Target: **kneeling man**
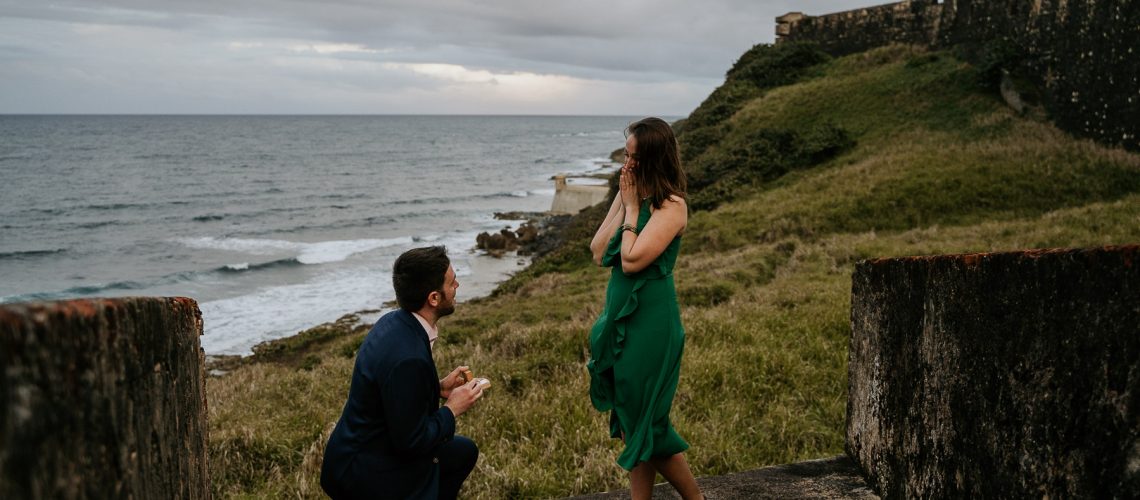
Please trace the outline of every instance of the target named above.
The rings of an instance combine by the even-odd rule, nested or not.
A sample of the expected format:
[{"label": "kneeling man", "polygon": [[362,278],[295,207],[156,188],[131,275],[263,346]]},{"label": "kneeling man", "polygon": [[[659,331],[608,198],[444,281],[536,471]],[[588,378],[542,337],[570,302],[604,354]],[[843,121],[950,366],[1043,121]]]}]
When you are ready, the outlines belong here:
[{"label": "kneeling man", "polygon": [[[475,404],[482,394],[482,386],[475,380],[463,384],[462,365],[440,380],[433,361],[431,347],[437,336],[436,321],[454,311],[456,290],[459,286],[444,247],[428,247],[409,250],[396,259],[393,270],[393,283],[400,308],[381,317],[371,330],[358,350],[346,405],[326,447],[320,482],[323,489],[332,499],[380,498],[453,499],[476,463],[479,450],[470,439],[455,434],[456,418]],[[443,406],[438,405],[441,398],[447,399]]]}]

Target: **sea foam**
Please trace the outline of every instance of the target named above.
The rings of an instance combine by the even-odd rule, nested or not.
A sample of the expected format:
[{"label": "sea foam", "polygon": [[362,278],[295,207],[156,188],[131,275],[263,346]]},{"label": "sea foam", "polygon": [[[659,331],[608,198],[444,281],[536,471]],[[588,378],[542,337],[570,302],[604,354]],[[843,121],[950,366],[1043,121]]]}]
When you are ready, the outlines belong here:
[{"label": "sea foam", "polygon": [[[226,238],[201,237],[197,238],[181,238],[176,241],[191,248],[221,250],[256,255],[268,255],[289,251],[300,264],[323,264],[342,261],[355,254],[392,246],[412,244],[412,237],[401,237],[382,239],[339,240],[310,243],[268,239]],[[232,270],[242,270],[239,265],[229,266]]]}]

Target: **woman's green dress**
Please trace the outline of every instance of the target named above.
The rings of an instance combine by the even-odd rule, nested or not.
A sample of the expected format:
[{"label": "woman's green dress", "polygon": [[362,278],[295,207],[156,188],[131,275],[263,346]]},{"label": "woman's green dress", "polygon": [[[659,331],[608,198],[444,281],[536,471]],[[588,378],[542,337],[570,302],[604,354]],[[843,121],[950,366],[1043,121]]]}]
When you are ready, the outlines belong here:
[{"label": "woman's green dress", "polygon": [[[680,236],[675,237],[657,259],[642,271],[627,276],[621,269],[620,245],[622,236],[620,228],[611,239],[602,259],[602,265],[613,267],[606,293],[605,309],[591,330],[589,371],[591,376],[590,396],[594,407],[600,411],[611,410],[611,437],[625,436],[625,448],[616,460],[627,471],[652,457],[669,456],[686,450],[688,445],[673,428],[668,415],[678,382],[684,343],[684,330],[681,323],[672,274],[680,246]],[[642,202],[637,228],[640,233],[650,216],[650,207],[647,200]]]}]

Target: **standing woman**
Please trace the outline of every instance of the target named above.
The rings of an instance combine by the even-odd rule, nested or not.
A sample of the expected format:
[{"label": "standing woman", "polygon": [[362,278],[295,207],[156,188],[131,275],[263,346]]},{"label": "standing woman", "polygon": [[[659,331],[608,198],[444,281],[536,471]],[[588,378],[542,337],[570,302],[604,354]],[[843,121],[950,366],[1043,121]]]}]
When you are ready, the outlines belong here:
[{"label": "standing woman", "polygon": [[650,498],[656,473],[660,472],[686,500],[702,497],[682,452],[689,447],[673,428],[668,416],[679,378],[684,339],[672,274],[679,250],[681,234],[687,224],[686,183],[675,136],[668,123],[658,118],[648,118],[632,123],[626,130],[625,162],[620,173],[620,191],[590,245],[596,264],[614,267],[606,291],[605,308],[590,333],[590,397],[597,410],[610,412],[611,437],[624,439],[625,447],[616,462],[630,473],[632,498]]}]

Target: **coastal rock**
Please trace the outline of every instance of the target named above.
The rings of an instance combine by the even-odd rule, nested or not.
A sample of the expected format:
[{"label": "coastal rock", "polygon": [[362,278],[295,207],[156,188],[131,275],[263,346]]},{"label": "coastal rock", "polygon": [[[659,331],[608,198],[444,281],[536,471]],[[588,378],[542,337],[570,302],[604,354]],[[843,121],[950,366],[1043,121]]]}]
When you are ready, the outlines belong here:
[{"label": "coastal rock", "polygon": [[1140,246],[1131,246],[869,260],[858,263],[853,277],[846,442],[848,454],[859,464],[870,484],[885,498],[1140,498]]},{"label": "coastal rock", "polygon": [[508,252],[518,252],[518,255],[530,255],[533,251],[533,247],[539,238],[539,228],[534,222],[528,221],[521,224],[519,228],[512,231],[509,227],[503,229],[498,233],[493,234],[484,232],[476,236],[476,248],[485,251],[489,255],[496,257],[501,257]]},{"label": "coastal rock", "polygon": [[518,240],[515,234],[508,229],[503,229],[499,233],[491,234],[484,232],[479,234],[476,239],[476,248],[484,250],[490,255],[497,257],[501,257],[506,251],[514,251],[518,249]]}]

